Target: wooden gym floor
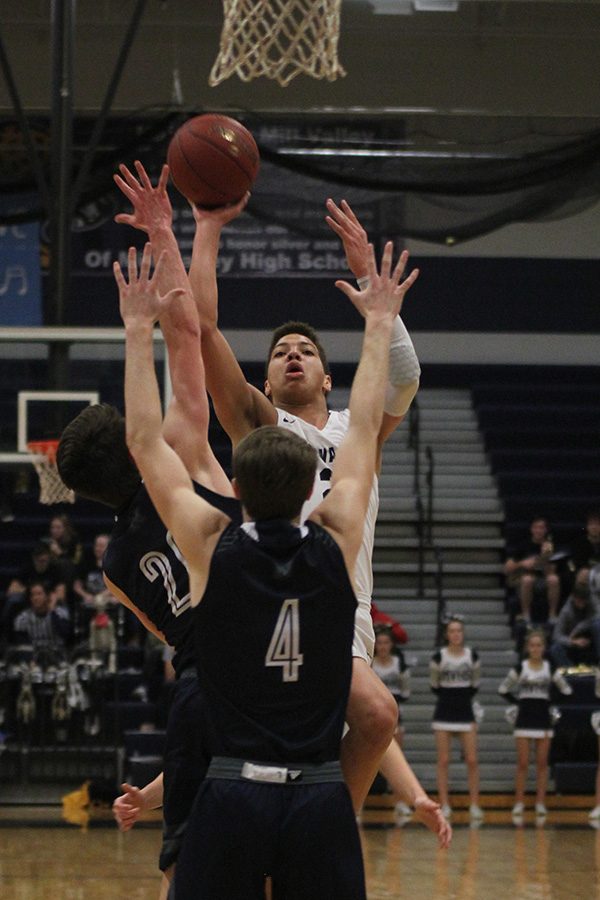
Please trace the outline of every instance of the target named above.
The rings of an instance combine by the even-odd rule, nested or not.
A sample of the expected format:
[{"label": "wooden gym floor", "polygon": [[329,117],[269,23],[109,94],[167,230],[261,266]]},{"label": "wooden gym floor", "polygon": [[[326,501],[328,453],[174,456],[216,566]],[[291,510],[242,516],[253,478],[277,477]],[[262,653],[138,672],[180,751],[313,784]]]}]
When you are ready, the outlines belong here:
[{"label": "wooden gym floor", "polygon": [[[544,824],[536,826],[532,812],[526,815],[523,827],[514,827],[510,818],[511,797],[484,798],[487,816],[481,828],[470,828],[465,810],[456,810],[453,844],[448,852],[438,851],[434,838],[421,826],[411,823],[397,827],[387,799],[374,798],[363,816],[362,835],[369,900],[563,900],[600,900],[600,831],[590,827],[587,818],[591,798],[568,798],[568,808],[557,798],[549,798],[549,814]],[[0,898],[8,900],[156,900],[159,882],[155,865],[161,835],[156,817],[138,825],[131,833],[122,835],[111,825],[108,811],[93,812],[88,828],[69,826],[62,821],[60,807],[0,807]],[[313,900],[344,900],[320,897],[316,885]]]}]

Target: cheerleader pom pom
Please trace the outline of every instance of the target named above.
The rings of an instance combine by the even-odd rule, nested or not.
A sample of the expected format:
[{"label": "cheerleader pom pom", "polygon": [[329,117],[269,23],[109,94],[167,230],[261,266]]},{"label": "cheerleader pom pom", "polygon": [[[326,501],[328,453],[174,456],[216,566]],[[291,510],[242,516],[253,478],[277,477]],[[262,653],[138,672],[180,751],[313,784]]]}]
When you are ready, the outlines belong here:
[{"label": "cheerleader pom pom", "polygon": [[553,726],[557,724],[560,719],[562,715],[561,710],[555,706],[551,706],[549,710],[550,718],[551,722]]},{"label": "cheerleader pom pom", "polygon": [[511,726],[515,726],[518,711],[517,706],[513,705],[506,708],[504,714],[506,720]]},{"label": "cheerleader pom pom", "polygon": [[485,715],[485,710],[478,701],[474,701],[472,705],[473,713],[476,724],[480,724],[483,722]]},{"label": "cheerleader pom pom", "polygon": [[596,734],[600,736],[600,710],[593,713],[591,717],[591,724],[592,728]]}]

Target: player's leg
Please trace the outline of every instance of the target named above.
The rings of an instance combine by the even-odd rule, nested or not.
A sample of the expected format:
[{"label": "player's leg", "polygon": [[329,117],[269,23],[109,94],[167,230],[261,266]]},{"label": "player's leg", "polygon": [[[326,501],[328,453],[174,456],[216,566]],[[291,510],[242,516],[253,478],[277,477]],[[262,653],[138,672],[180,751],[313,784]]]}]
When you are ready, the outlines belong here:
[{"label": "player's leg", "polygon": [[167,882],[167,893],[163,894],[164,880],[161,889],[160,900],[164,900],[168,892],[168,883],[172,881],[176,861],[183,841],[187,821],[199,788],[205,775],[210,760],[203,744],[203,704],[201,692],[194,672],[193,677],[187,677],[187,671],[177,681],[168,719],[164,754],[163,837],[159,865]]},{"label": "player's leg", "polygon": [[550,743],[550,737],[545,737],[534,741],[535,747],[536,781],[536,813],[544,815],[546,811],[545,804],[548,780],[548,762]]},{"label": "player's leg", "polygon": [[596,772],[595,791],[595,801],[594,806],[588,817],[594,821],[600,821],[600,735],[598,738],[598,758],[599,760]]},{"label": "player's leg", "polygon": [[178,857],[172,892],[175,900],[265,900],[265,873],[273,870],[271,843],[277,840],[277,825],[275,818],[279,805],[270,802],[272,785],[257,784],[209,777],[202,784],[188,820],[185,836]]},{"label": "player's leg", "polygon": [[449,814],[450,809],[449,798],[449,781],[448,777],[450,757],[451,742],[452,736],[450,731],[434,730],[436,745],[436,752],[437,760],[436,767],[438,794],[438,800],[445,815]]},{"label": "player's leg", "polygon": [[[515,788],[515,810],[521,812],[524,806],[526,781],[527,777],[529,762],[529,739],[522,737],[516,737],[517,762],[516,767]],[[521,810],[516,810],[518,806]]]},{"label": "player's leg", "polygon": [[559,576],[555,573],[548,573],[545,578],[548,606],[548,613],[549,619],[552,623],[557,618],[560,599],[560,592],[561,588]]},{"label": "player's leg", "polygon": [[392,741],[398,714],[396,701],[364,659],[356,657],[353,660],[353,669],[350,693],[346,715],[346,719],[349,729],[342,741],[341,756],[342,770],[356,811],[360,810],[378,771],[381,758]]},{"label": "player's leg", "polygon": [[479,774],[477,733],[475,724],[473,724],[471,731],[460,733],[464,761],[467,767],[469,797],[472,811],[479,808]]},{"label": "player's leg", "polygon": [[525,620],[529,620],[535,582],[535,576],[530,574],[522,574],[519,580],[518,592],[522,615]]},{"label": "player's leg", "polygon": [[365,880],[361,847],[352,802],[346,786],[341,782],[326,784],[313,784],[285,788],[285,811],[279,828],[278,861],[273,874],[273,900],[306,900],[311,897],[335,900],[366,900]]}]

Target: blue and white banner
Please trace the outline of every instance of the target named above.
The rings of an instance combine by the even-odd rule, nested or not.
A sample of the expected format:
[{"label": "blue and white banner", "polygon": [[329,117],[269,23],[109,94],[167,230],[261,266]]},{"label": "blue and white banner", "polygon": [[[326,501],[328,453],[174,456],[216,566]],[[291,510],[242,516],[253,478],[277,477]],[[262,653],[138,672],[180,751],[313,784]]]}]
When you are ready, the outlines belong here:
[{"label": "blue and white banner", "polygon": [[13,225],[0,225],[0,326],[37,326],[42,324],[39,224],[35,223]]}]

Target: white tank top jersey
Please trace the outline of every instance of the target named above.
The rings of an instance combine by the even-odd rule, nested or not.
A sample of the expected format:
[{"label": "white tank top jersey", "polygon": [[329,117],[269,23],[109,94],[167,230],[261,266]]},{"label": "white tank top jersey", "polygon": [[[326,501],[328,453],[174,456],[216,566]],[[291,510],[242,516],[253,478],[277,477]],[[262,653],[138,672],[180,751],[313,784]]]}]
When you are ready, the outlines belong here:
[{"label": "white tank top jersey", "polygon": [[[348,430],[350,417],[349,410],[330,411],[327,423],[322,430],[278,408],[278,425],[292,431],[304,439],[317,450],[318,458],[313,494],[305,503],[302,510],[303,522],[318,505],[329,490],[332,467],[336,452]],[[354,580],[359,607],[364,607],[370,612],[373,585],[372,558],[375,526],[379,507],[378,478],[374,475],[364,526],[362,545],[357,558]]]}]

